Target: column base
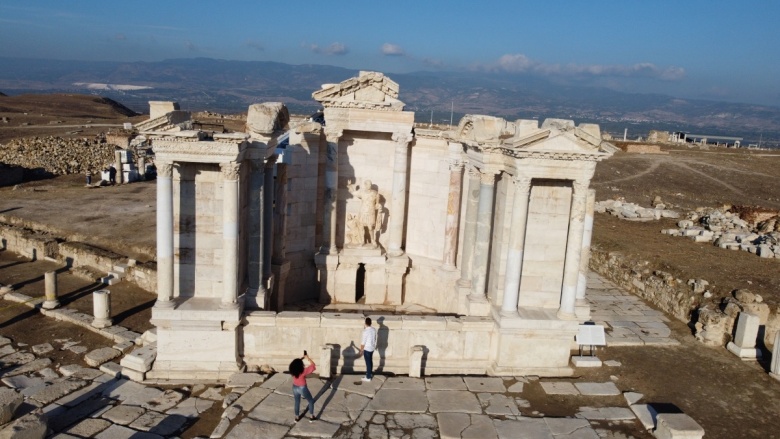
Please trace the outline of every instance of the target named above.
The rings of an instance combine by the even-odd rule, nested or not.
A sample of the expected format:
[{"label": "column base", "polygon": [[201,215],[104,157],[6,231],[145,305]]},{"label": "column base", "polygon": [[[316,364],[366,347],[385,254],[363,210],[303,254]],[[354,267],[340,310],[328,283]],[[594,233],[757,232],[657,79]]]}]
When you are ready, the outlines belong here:
[{"label": "column base", "polygon": [[754,361],[762,358],[762,354],[760,349],[754,348],[742,348],[737,345],[733,342],[729,342],[726,347],[728,351],[735,355],[744,361]]},{"label": "column base", "polygon": [[456,285],[459,287],[466,288],[470,288],[471,286],[471,281],[467,279],[459,279],[456,281]]},{"label": "column base", "polygon": [[486,316],[490,315],[491,307],[489,301],[484,297],[477,297],[469,296],[466,298],[467,302],[468,316]]},{"label": "column base", "polygon": [[513,318],[519,317],[519,313],[516,309],[508,311],[504,310],[500,310],[499,312],[500,317]]},{"label": "column base", "polygon": [[557,310],[557,315],[558,319],[563,320],[577,320],[577,316],[575,313],[567,312],[561,309]]},{"label": "column base", "polygon": [[387,251],[387,255],[390,257],[399,257],[405,254],[405,251],[402,249],[388,249]]},{"label": "column base", "polygon": [[158,299],[154,304],[154,308],[165,309],[170,309],[174,307],[174,302],[171,300],[162,301]]},{"label": "column base", "polygon": [[41,305],[43,309],[49,310],[54,309],[59,307],[60,305],[59,301],[55,300],[53,301],[44,301]]},{"label": "column base", "polygon": [[575,306],[575,314],[578,320],[582,322],[589,321],[591,316],[590,309],[589,305],[585,299],[577,299]]},{"label": "column base", "polygon": [[771,372],[770,371],[769,376],[775,379],[776,380],[780,381],[780,374]]},{"label": "column base", "polygon": [[92,327],[100,329],[105,328],[112,326],[112,319],[101,319],[95,318],[91,324]]},{"label": "column base", "polygon": [[267,305],[269,294],[267,290],[264,285],[258,288],[249,288],[244,296],[244,303],[246,309],[254,310],[267,309]]}]

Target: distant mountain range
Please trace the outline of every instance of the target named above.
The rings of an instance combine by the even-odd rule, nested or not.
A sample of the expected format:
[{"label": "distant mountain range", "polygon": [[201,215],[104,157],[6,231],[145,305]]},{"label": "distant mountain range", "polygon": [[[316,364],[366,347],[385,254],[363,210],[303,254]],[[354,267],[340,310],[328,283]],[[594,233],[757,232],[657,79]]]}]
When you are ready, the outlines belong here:
[{"label": "distant mountain range", "polygon": [[[471,113],[497,115],[508,119],[557,117],[601,124],[602,129],[621,135],[626,127],[630,137],[645,136],[650,129],[691,132],[744,137],[744,143],[780,144],[780,107],[689,99],[655,94],[630,94],[602,88],[556,84],[543,78],[527,75],[480,72],[415,72],[388,75],[400,85],[400,99],[407,104],[407,110],[414,110],[419,122],[449,123],[451,107],[455,124],[462,115]],[[249,104],[266,101],[282,101],[295,113],[308,113],[320,108],[311,98],[311,93],[326,83],[336,83],[356,75],[358,71],[326,65],[294,65],[272,62],[219,60],[204,58],[166,60],[158,62],[97,62],[0,58],[0,92],[10,95],[47,92],[95,94],[117,100],[135,111],[148,112],[148,100],[176,100],[185,109],[234,113],[246,111]]]}]

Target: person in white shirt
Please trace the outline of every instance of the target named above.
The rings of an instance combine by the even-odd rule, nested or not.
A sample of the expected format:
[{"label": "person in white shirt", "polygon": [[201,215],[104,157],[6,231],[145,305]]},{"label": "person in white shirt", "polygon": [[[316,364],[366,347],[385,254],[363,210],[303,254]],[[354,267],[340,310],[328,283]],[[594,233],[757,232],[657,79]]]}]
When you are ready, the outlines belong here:
[{"label": "person in white shirt", "polygon": [[367,370],[366,375],[362,380],[367,382],[371,381],[373,375],[372,371],[373,367],[373,361],[372,357],[377,344],[377,333],[376,329],[372,327],[372,321],[368,316],[365,320],[365,327],[362,334],[362,340],[359,353],[363,355],[365,361]]}]

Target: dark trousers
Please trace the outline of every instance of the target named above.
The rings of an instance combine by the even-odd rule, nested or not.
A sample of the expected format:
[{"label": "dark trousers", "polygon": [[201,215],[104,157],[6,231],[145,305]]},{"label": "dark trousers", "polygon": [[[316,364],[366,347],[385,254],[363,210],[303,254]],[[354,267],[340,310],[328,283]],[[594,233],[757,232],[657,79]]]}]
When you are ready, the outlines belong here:
[{"label": "dark trousers", "polygon": [[364,358],[366,365],[367,370],[366,373],[366,378],[371,379],[373,375],[372,371],[373,369],[373,361],[372,357],[373,355],[373,351],[368,351],[364,350]]}]

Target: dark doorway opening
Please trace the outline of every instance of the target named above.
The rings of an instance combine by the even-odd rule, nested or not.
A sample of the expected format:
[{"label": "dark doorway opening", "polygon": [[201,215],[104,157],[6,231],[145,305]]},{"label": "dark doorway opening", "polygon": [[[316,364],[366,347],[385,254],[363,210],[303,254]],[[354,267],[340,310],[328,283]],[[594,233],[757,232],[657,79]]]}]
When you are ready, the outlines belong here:
[{"label": "dark doorway opening", "polygon": [[357,270],[356,275],[355,293],[356,292],[355,298],[355,302],[358,303],[364,298],[365,290],[365,272],[366,274],[365,264],[360,263]]}]

